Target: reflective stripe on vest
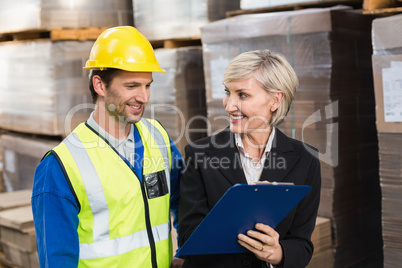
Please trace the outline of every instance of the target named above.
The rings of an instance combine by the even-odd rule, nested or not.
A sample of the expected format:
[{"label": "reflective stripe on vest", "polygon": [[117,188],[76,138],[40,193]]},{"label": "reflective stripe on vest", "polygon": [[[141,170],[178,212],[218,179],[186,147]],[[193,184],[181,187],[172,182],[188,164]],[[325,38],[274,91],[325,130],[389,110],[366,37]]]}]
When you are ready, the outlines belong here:
[{"label": "reflective stripe on vest", "polygon": [[[147,230],[142,230],[144,231],[139,231],[131,235],[125,237],[96,242],[98,243],[88,244],[80,243],[80,259],[93,259],[113,256],[120,255],[140,247],[149,246]],[[152,229],[155,241],[156,242],[168,239],[170,234],[167,222],[166,224],[156,226],[152,227]]]},{"label": "reflective stripe on vest", "polygon": [[[95,243],[100,240],[109,239],[109,228],[108,224],[109,220],[109,212],[106,199],[100,179],[96,170],[84,146],[76,146],[75,143],[81,140],[76,133],[72,133],[65,139],[65,144],[75,161],[77,166],[81,173],[81,175],[87,194],[93,216],[94,214],[93,237],[94,244]],[[91,193],[97,193],[96,201]],[[86,190],[91,189],[91,191]]]}]

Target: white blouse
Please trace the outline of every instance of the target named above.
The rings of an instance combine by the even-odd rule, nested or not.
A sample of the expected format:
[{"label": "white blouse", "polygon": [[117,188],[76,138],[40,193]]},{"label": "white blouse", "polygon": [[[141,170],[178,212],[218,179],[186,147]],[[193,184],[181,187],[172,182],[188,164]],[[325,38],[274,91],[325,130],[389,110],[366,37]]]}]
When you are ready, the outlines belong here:
[{"label": "white blouse", "polygon": [[269,154],[271,150],[274,137],[276,132],[275,127],[273,127],[261,158],[257,164],[256,164],[251,156],[245,151],[243,143],[240,134],[235,133],[235,140],[237,148],[239,149],[240,157],[244,173],[248,184],[252,184],[259,180],[263,171],[264,163]]}]

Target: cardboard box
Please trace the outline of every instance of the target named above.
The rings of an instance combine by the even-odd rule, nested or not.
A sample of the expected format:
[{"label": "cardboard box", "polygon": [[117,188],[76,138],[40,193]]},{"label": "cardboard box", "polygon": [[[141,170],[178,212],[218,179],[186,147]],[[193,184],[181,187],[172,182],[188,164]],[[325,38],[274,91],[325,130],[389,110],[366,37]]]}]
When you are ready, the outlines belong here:
[{"label": "cardboard box", "polygon": [[21,231],[22,232],[27,232],[31,231],[34,226],[32,210],[31,206],[29,205],[30,206],[25,206],[6,210],[4,211],[0,211],[0,226],[9,228]]},{"label": "cardboard box", "polygon": [[19,190],[17,191],[0,193],[0,211],[6,210],[19,207],[26,206],[31,204],[31,200],[32,192],[29,188],[29,190]]},{"label": "cardboard box", "polygon": [[402,35],[396,34],[402,26],[402,15],[396,15],[391,17],[375,19],[373,22],[372,35],[373,55],[372,60],[375,91],[377,126],[378,132],[387,133],[402,133],[402,86],[400,80],[402,69]]},{"label": "cardboard box", "polygon": [[8,243],[2,242],[4,251],[5,258],[14,265],[21,267],[28,268],[39,268],[38,261],[37,252],[28,252],[24,251],[13,245]]},{"label": "cardboard box", "polygon": [[31,266],[31,257],[34,261],[36,257],[30,255],[37,255],[36,250],[34,227],[31,205],[24,206],[0,211],[0,240],[6,260],[14,265],[25,267],[39,267],[37,266]]},{"label": "cardboard box", "polygon": [[31,268],[40,268],[38,256],[38,253],[37,252],[33,252],[29,255]]},{"label": "cardboard box", "polygon": [[332,249],[332,233],[331,220],[328,218],[321,217],[317,217],[316,224],[314,231],[313,231],[311,239],[314,245],[314,254],[318,254],[322,252],[324,252],[330,249]]},{"label": "cardboard box", "polygon": [[[9,261],[6,258],[3,252],[0,249],[0,268],[8,268],[12,267],[13,264]],[[0,244],[1,246],[1,242]]]},{"label": "cardboard box", "polygon": [[317,217],[316,224],[314,231],[313,231],[311,239],[314,245],[314,252],[311,260],[307,267],[312,268],[333,267],[334,256],[333,252],[332,237],[332,232],[331,219],[322,217]]},{"label": "cardboard box", "polygon": [[[399,88],[401,93],[396,92],[398,85],[397,81],[400,79],[402,71],[402,64],[399,68],[395,63],[402,63],[402,54],[394,55],[391,54],[387,55],[373,55],[372,59],[373,65],[373,70],[376,105],[376,123],[378,132],[387,133],[402,133],[402,84]],[[401,98],[397,98],[400,94]]]},{"label": "cardboard box", "polygon": [[[0,193],[0,211],[4,211],[5,210],[23,206],[27,206],[30,205],[31,197],[32,193],[31,190],[23,190],[19,191],[11,192]],[[2,250],[2,244],[0,243],[0,253]],[[1,231],[0,233],[0,241],[1,242],[2,238],[1,235]],[[0,259],[0,264],[1,262],[1,257]],[[1,178],[1,174],[0,172],[0,176]]]},{"label": "cardboard box", "polygon": [[333,267],[334,255],[332,248],[328,250],[320,253],[316,255],[314,254],[310,262],[307,267],[308,268],[318,268],[329,267]]},{"label": "cardboard box", "polygon": [[3,242],[7,244],[12,245],[23,251],[28,252],[36,252],[37,249],[36,244],[35,228],[30,228],[26,230],[24,230],[24,232],[14,229],[8,227],[0,226],[0,238],[1,242]]}]

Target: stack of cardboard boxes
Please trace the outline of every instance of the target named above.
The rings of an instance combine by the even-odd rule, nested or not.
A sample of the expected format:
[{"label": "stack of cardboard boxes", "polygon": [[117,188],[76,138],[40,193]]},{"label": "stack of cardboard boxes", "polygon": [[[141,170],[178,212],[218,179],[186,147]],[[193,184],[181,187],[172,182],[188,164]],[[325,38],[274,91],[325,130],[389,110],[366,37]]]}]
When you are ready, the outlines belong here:
[{"label": "stack of cardboard boxes", "polygon": [[157,45],[158,41],[165,41],[165,47],[154,51],[161,67],[165,69],[168,73],[153,73],[154,81],[151,87],[151,97],[144,115],[159,120],[166,129],[175,144],[183,155],[185,145],[195,140],[206,136],[208,125],[206,117],[206,108],[202,48],[198,46],[187,46],[192,42],[200,39],[200,27],[214,21],[225,18],[227,11],[240,9],[240,0],[172,0],[168,1],[162,0],[135,0],[133,4],[134,23],[137,29],[153,43]]},{"label": "stack of cardboard boxes", "polygon": [[49,135],[62,135],[66,133],[73,127],[87,118],[91,102],[90,94],[88,88],[88,74],[82,67],[88,57],[93,41],[66,41],[54,42],[47,40],[45,41],[32,41],[17,43],[6,43],[0,44],[0,56],[2,60],[0,67],[0,79],[5,82],[0,85],[1,96],[0,101],[0,128],[22,132]]},{"label": "stack of cardboard boxes", "polygon": [[372,60],[374,75],[376,106],[376,116],[379,144],[380,172],[380,178],[382,194],[382,220],[384,251],[384,267],[399,267],[402,261],[402,216],[400,212],[402,209],[402,97],[402,35],[398,34],[402,26],[402,15],[391,16],[391,17],[375,19],[373,23],[372,36],[373,40],[373,55]]},{"label": "stack of cardboard boxes", "polygon": [[18,208],[12,209],[6,211],[0,212],[0,228],[3,250],[6,259],[15,265],[26,268],[39,268],[38,256],[36,246],[36,240],[32,213],[30,205]]},{"label": "stack of cardboard boxes", "polygon": [[[133,24],[132,0],[104,1],[93,0],[75,1],[25,0],[20,2],[6,0],[0,2],[0,33],[18,33],[25,36],[28,40],[16,42],[0,42],[0,80],[3,81],[0,86],[0,129],[14,132],[2,138],[4,162],[2,173],[4,177],[6,191],[31,188],[35,168],[43,154],[69,133],[80,123],[87,119],[90,111],[94,108],[88,87],[88,71],[82,69],[88,57],[94,41],[80,41],[76,40],[60,41],[53,41],[49,39],[39,39],[29,40],[29,36],[24,34],[31,32],[51,31],[55,28],[104,27]],[[34,139],[32,134],[38,134],[46,138],[40,139]],[[22,137],[18,134],[27,134]]]},{"label": "stack of cardboard boxes", "polygon": [[12,0],[2,0],[0,3],[0,32],[33,31],[40,29],[45,29],[61,27],[66,28],[108,27],[120,25],[133,25],[132,6],[132,0],[117,0],[113,1],[103,0],[84,0],[76,1],[54,0],[22,0],[17,2]]},{"label": "stack of cardboard boxes", "polygon": [[2,134],[0,130],[0,193],[4,191],[4,187],[3,174],[3,169],[4,165],[3,158],[2,147],[1,136]]},{"label": "stack of cardboard boxes", "polygon": [[332,265],[333,261],[332,238],[331,223],[330,219],[322,217],[317,217],[316,224],[315,228],[312,234],[311,240],[314,245],[314,252],[311,260],[307,268],[318,268],[329,267]]},{"label": "stack of cardboard boxes", "polygon": [[15,265],[19,267],[30,268],[34,268],[39,267],[37,254],[32,212],[30,204],[31,194],[32,194],[30,190],[23,190],[7,193],[0,193],[0,268],[2,263],[8,265]]},{"label": "stack of cardboard boxes", "polygon": [[192,46],[170,49],[163,48],[155,50],[156,57],[166,73],[154,73],[153,76],[154,81],[151,87],[151,96],[144,114],[145,117],[158,119],[166,129],[170,137],[183,156],[184,154],[184,147],[192,141],[206,136],[206,112],[205,89],[203,68],[202,49],[200,46]]},{"label": "stack of cardboard boxes", "polygon": [[158,40],[192,38],[200,38],[200,27],[210,22],[224,18],[226,15],[226,11],[235,10],[239,9],[239,0],[155,0],[133,0],[134,16],[134,21],[137,29],[151,41]]},{"label": "stack of cardboard boxes", "polygon": [[[122,25],[133,25],[133,17],[132,0],[118,0],[114,1],[100,0],[67,1],[61,0],[28,0],[18,1],[5,0],[0,2],[0,41],[14,40],[10,42],[0,42],[0,49],[0,91],[0,130],[4,131],[0,137],[2,159],[0,169],[4,178],[0,180],[0,190],[12,194],[24,189],[32,189],[33,180],[35,169],[46,152],[56,145],[80,123],[86,120],[93,107],[92,100],[88,87],[88,71],[82,69],[89,56],[90,50],[94,42],[94,37],[80,35],[65,41],[56,41],[52,33],[67,29],[85,32],[94,29],[95,33],[104,28]],[[29,197],[26,207],[0,211],[0,230],[5,262],[9,266],[28,267],[39,267],[36,252],[35,235]],[[0,210],[5,201],[0,198]]]},{"label": "stack of cardboard boxes", "polygon": [[4,159],[4,165],[3,178],[6,192],[11,192],[17,190],[32,189],[34,175],[36,167],[47,152],[57,145],[60,141],[58,139],[42,138],[34,138],[27,135],[17,134],[9,135],[11,134],[5,134],[0,137],[2,146],[1,150],[3,151]]}]

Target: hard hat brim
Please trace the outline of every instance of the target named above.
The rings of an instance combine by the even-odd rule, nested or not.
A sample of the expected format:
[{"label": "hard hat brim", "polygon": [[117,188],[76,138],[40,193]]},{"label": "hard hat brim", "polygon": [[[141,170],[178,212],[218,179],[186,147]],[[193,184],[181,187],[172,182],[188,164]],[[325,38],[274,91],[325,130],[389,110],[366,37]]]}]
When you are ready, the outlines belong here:
[{"label": "hard hat brim", "polygon": [[86,66],[82,68],[85,69],[101,69],[99,70],[111,68],[123,70],[133,72],[160,72],[165,73],[166,71],[155,64],[143,63],[133,63],[115,64],[111,64],[105,65],[99,64],[99,62],[95,60],[89,60],[86,62]]}]

